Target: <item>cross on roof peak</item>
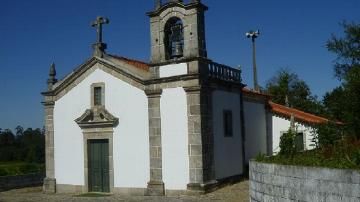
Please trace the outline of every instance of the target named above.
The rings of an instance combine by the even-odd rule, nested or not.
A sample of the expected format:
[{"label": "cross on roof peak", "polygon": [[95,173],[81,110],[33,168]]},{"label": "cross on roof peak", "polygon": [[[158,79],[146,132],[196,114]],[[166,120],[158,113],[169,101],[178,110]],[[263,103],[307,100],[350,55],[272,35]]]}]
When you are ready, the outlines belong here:
[{"label": "cross on roof peak", "polygon": [[96,20],[92,22],[91,26],[94,27],[96,27],[97,35],[97,41],[94,45],[93,43],[94,52],[94,56],[103,57],[103,55],[105,52],[106,47],[107,47],[105,43],[103,43],[102,34],[102,25],[105,24],[109,24],[109,19],[104,17],[98,16]]},{"label": "cross on roof peak", "polygon": [[97,29],[97,43],[102,43],[102,25],[105,24],[109,24],[109,19],[104,17],[98,16],[96,20],[92,22],[92,27],[96,27]]}]

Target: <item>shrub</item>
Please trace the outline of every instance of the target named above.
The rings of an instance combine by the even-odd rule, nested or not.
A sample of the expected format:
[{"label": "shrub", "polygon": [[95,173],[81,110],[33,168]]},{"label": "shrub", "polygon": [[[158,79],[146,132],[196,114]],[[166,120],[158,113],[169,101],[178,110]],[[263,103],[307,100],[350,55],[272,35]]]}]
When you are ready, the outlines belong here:
[{"label": "shrub", "polygon": [[342,139],[342,130],[340,125],[338,124],[330,122],[326,124],[321,124],[317,126],[316,127],[317,136],[318,142],[318,146],[321,147],[327,146],[329,145],[333,145],[338,142]]},{"label": "shrub", "polygon": [[39,170],[39,166],[35,164],[29,163],[24,163],[26,164],[21,164],[23,165],[19,166],[18,170],[19,170],[21,174],[30,173],[38,172]]},{"label": "shrub", "polygon": [[259,155],[254,159],[259,162],[280,164],[287,165],[293,165],[310,166],[323,167],[343,169],[353,169],[360,170],[360,140],[348,137],[335,143],[331,145],[324,146],[316,149],[303,152],[299,153],[294,153],[293,156],[285,155],[279,155],[268,157],[263,156],[265,155]]},{"label": "shrub", "polygon": [[45,169],[45,165],[43,164],[30,163],[22,162],[5,162],[1,163],[0,161],[0,176],[8,176],[23,175],[32,173],[43,172]]},{"label": "shrub", "polygon": [[3,168],[0,167],[0,176],[7,176],[8,174],[7,170]]},{"label": "shrub", "polygon": [[285,156],[290,156],[290,157],[295,155],[296,153],[295,140],[296,134],[293,130],[289,129],[287,133],[282,134],[282,135],[280,139],[280,153],[278,154]]}]

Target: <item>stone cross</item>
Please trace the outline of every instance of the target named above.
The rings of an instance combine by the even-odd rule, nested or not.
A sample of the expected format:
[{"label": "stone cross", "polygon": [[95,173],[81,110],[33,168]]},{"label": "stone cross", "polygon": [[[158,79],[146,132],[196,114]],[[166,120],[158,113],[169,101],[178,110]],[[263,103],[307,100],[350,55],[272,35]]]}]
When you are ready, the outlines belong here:
[{"label": "stone cross", "polygon": [[97,43],[102,43],[102,25],[104,24],[108,24],[109,22],[108,18],[100,17],[100,16],[92,23],[92,27],[97,27]]}]

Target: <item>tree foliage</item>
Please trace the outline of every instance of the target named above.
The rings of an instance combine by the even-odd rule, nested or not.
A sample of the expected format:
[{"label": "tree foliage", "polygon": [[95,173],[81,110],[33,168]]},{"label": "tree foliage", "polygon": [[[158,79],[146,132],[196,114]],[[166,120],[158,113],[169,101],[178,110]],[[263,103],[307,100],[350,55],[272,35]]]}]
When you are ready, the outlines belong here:
[{"label": "tree foliage", "polygon": [[[276,103],[284,105],[288,104],[292,107],[311,113],[319,114],[322,113],[322,108],[320,103],[315,96],[313,96],[309,87],[304,80],[299,79],[298,75],[294,73],[287,69],[281,69],[278,73],[269,80],[266,85],[266,92],[272,95],[272,101]],[[286,96],[288,99],[288,103],[286,103]]]},{"label": "tree foliage", "polygon": [[347,75],[350,70],[356,67],[360,66],[360,24],[342,22],[341,25],[344,30],[344,37],[340,38],[333,34],[331,38],[328,41],[326,46],[330,52],[337,54],[337,58],[334,65],[335,75],[337,77],[340,79],[344,79]]},{"label": "tree foliage", "polygon": [[335,76],[342,80],[341,86],[326,94],[324,98],[324,104],[328,114],[336,119],[345,123],[345,130],[347,134],[360,138],[360,25],[353,23],[349,24],[344,22],[342,25],[344,29],[344,37],[338,37],[333,35],[327,43],[328,50],[338,55],[334,65]]},{"label": "tree foliage", "polygon": [[35,129],[29,128],[25,130],[19,125],[16,129],[15,135],[11,130],[7,129],[3,131],[0,130],[0,161],[4,162],[13,161],[24,161],[34,163],[43,163],[45,160],[45,139],[44,132],[39,129]]}]

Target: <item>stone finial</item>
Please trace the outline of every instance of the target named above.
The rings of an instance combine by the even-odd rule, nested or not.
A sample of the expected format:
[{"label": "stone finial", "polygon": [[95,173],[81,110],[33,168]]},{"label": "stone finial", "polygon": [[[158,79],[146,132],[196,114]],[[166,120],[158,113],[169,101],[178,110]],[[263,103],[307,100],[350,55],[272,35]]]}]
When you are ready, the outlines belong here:
[{"label": "stone finial", "polygon": [[100,57],[102,58],[105,52],[105,50],[107,47],[106,43],[103,43],[102,37],[103,33],[103,29],[102,28],[103,24],[109,24],[109,19],[104,17],[100,17],[100,16],[93,22],[91,23],[92,27],[96,27],[97,35],[97,41],[94,45],[93,43],[94,52],[94,56]]},{"label": "stone finial", "polygon": [[285,95],[285,105],[286,107],[290,107],[288,96],[289,95]]},{"label": "stone finial", "polygon": [[56,76],[56,72],[55,63],[53,62],[50,67],[49,75],[49,79],[47,81],[49,91],[50,89],[51,91],[53,86],[57,81]]}]

